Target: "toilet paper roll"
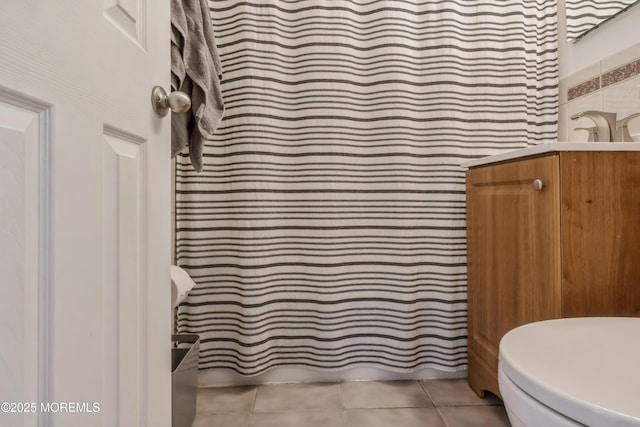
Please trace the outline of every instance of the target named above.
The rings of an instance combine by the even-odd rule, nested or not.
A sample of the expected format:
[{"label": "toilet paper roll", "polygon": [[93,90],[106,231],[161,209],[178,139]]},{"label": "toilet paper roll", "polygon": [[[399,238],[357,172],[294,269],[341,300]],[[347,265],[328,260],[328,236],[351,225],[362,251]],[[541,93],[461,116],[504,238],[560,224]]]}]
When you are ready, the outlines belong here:
[{"label": "toilet paper roll", "polygon": [[171,265],[171,294],[172,307],[177,307],[182,302],[189,292],[196,284],[191,278],[185,270],[180,267]]}]

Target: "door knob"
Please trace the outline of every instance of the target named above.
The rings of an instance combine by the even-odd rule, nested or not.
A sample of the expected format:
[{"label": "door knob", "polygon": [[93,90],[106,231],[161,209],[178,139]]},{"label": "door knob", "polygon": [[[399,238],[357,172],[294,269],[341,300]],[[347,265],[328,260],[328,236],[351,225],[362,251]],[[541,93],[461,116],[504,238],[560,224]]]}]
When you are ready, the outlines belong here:
[{"label": "door knob", "polygon": [[154,110],[158,116],[163,117],[168,114],[169,109],[174,112],[185,112],[189,110],[191,106],[191,100],[189,96],[183,92],[175,91],[167,95],[166,91],[161,86],[155,86],[152,91],[152,105]]},{"label": "door knob", "polygon": [[533,182],[533,184],[534,190],[539,191],[543,189],[544,185],[543,181],[540,179],[535,179]]}]

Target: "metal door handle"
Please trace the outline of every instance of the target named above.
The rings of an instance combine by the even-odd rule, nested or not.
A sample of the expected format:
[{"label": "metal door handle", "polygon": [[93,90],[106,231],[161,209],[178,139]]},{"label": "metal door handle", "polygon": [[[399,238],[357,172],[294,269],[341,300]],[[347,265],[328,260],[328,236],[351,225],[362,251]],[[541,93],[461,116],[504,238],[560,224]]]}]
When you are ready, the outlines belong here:
[{"label": "metal door handle", "polygon": [[154,110],[158,116],[163,117],[168,114],[169,109],[174,112],[185,112],[189,110],[191,106],[191,98],[186,94],[179,91],[172,92],[171,94],[167,95],[166,91],[161,86],[155,86],[152,91],[152,105]]}]

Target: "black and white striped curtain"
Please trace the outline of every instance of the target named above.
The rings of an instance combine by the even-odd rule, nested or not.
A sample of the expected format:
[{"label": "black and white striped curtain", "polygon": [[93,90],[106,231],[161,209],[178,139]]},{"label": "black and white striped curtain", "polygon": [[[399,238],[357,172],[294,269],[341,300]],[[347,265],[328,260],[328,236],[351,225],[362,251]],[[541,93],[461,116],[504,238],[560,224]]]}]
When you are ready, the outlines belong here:
[{"label": "black and white striped curtain", "polygon": [[450,371],[466,369],[466,287],[464,171],[458,166],[465,160],[555,140],[557,119],[557,33],[555,1],[325,0],[210,0],[211,13],[224,71],[222,85],[227,110],[222,124],[205,149],[204,172],[193,173],[187,154],[179,157],[177,168],[177,259],[198,284],[179,308],[179,331],[201,335],[200,369],[227,368],[245,375],[256,375],[276,366],[293,366],[335,370],[365,366],[405,372],[428,368]]},{"label": "black and white striped curtain", "polygon": [[566,14],[566,33],[568,40],[576,41],[586,34],[586,33],[602,24],[624,10],[632,6],[638,0],[566,0],[565,4]]}]

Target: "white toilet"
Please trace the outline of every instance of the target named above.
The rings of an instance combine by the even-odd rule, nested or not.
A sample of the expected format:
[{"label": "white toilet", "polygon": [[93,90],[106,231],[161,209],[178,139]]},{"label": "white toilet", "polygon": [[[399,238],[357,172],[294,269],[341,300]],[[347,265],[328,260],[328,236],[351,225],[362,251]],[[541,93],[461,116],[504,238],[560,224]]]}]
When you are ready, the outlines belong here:
[{"label": "white toilet", "polygon": [[640,318],[593,317],[589,318],[572,318],[542,321],[521,326],[509,332],[502,338],[499,348],[499,387],[509,419],[513,427],[558,427],[563,426],[622,427],[640,426]]}]

